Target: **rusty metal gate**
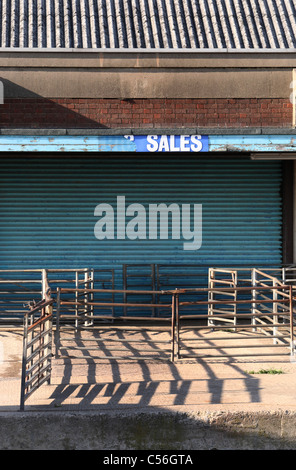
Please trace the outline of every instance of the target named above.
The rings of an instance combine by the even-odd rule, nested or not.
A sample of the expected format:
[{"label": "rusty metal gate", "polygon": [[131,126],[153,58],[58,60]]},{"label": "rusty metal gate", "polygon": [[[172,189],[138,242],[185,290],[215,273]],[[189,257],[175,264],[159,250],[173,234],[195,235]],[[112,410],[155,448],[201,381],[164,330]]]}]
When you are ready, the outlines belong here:
[{"label": "rusty metal gate", "polygon": [[[149,315],[143,315],[143,310],[147,309],[152,311],[161,306],[151,301],[158,294],[165,294],[161,292],[141,290],[89,289],[72,289],[62,288],[57,290],[56,326],[55,343],[56,357],[89,357],[93,359],[114,359],[141,360],[145,359],[174,360],[175,318],[174,296],[170,295],[168,303],[160,303],[162,308],[167,308],[170,313],[160,317],[156,317]],[[128,315],[114,315],[114,308],[132,308],[135,313]],[[122,296],[122,299],[114,300],[115,295]],[[127,294],[129,299],[133,296],[135,300],[126,300]],[[112,313],[104,313],[107,307]]]},{"label": "rusty metal gate", "polygon": [[24,410],[25,400],[45,382],[50,382],[51,372],[52,346],[52,324],[53,316],[52,311],[53,299],[47,299],[39,302],[26,312],[24,316],[23,356],[22,361],[21,395],[20,402],[20,410]]},{"label": "rusty metal gate", "polygon": [[[279,281],[277,286],[260,285],[245,287],[226,287],[199,289],[183,289],[175,293],[176,317],[176,359],[183,359],[194,358],[202,360],[208,358],[225,359],[242,357],[247,358],[263,356],[274,356],[286,354],[295,355],[295,322],[293,308],[293,293],[292,286],[283,285]],[[183,300],[184,296],[190,294],[193,300]],[[183,313],[185,308],[192,308],[190,313]],[[237,313],[237,307],[244,308]],[[216,298],[212,300],[215,293]]]},{"label": "rusty metal gate", "polygon": [[[65,355],[74,357],[78,350],[85,358],[88,354],[95,359],[163,359],[172,361],[176,359],[218,357],[245,357],[284,354],[282,348],[278,354],[275,349],[284,347],[285,353],[295,355],[294,338],[295,321],[293,307],[293,290],[291,285],[285,285],[275,278],[256,269],[256,285],[189,289],[175,289],[171,291],[154,292],[157,296],[167,298],[167,302],[151,303],[152,291],[111,291],[115,294],[147,295],[151,298],[149,302],[111,302],[103,300],[90,301],[86,298],[98,294],[106,295],[106,290],[74,289],[59,289],[57,301],[56,348],[56,356]],[[114,307],[122,306],[135,309],[137,313],[129,316],[117,316],[103,315],[95,308],[104,308],[108,305]],[[171,313],[166,316],[144,316],[138,313],[141,309],[149,307],[153,309],[161,307],[169,308]],[[74,305],[77,314],[67,313],[68,308],[73,309]],[[66,297],[72,293],[72,298]]]},{"label": "rusty metal gate", "polygon": [[[56,299],[43,300],[26,313],[24,323],[24,343],[21,398],[21,410],[25,401],[42,383],[50,380],[52,349],[52,304],[56,301],[55,358],[79,358],[95,360],[153,360],[170,361],[219,359],[226,360],[239,358],[270,357],[288,354],[295,360],[295,316],[293,286],[276,277],[274,272],[266,272],[253,268],[238,274],[234,269],[213,269],[209,271],[209,288],[178,288],[171,290],[141,290],[89,289],[87,283],[78,288],[57,288]],[[118,315],[117,308],[124,312],[129,308],[129,315]]]}]

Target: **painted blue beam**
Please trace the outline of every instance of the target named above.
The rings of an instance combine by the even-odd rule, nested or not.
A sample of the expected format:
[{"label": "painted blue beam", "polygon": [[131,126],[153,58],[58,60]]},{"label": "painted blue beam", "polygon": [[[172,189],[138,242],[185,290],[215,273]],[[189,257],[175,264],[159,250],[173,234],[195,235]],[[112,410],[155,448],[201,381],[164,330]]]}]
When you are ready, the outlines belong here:
[{"label": "painted blue beam", "polygon": [[209,136],[209,151],[214,152],[224,151],[235,152],[275,152],[285,152],[296,151],[296,134],[294,135],[215,135]]},{"label": "painted blue beam", "polygon": [[4,135],[0,135],[0,152],[81,152],[85,153],[110,152],[162,152],[171,151],[206,152],[296,152],[296,135],[220,135],[200,136],[169,136],[165,135],[151,136],[144,135],[134,136],[118,136],[114,135],[102,136],[87,136],[83,135],[79,136],[46,136]]},{"label": "painted blue beam", "polygon": [[136,150],[135,144],[123,136],[70,136],[40,136],[4,135],[0,137],[0,152],[127,152],[135,152]]}]

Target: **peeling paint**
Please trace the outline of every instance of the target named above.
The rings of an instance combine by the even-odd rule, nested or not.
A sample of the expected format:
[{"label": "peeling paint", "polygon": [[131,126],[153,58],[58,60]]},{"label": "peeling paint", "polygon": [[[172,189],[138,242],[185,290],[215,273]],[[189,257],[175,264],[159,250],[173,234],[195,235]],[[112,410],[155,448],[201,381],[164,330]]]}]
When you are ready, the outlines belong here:
[{"label": "peeling paint", "polygon": [[213,135],[209,137],[209,151],[212,152],[257,152],[284,152],[295,151],[295,143],[296,135],[291,137],[291,135]]},{"label": "peeling paint", "polygon": [[[140,152],[144,149],[137,144],[139,136],[131,138],[124,136],[111,135],[103,136],[74,136],[66,135],[52,136],[0,135],[0,152],[87,152],[91,153],[102,152]],[[208,144],[206,148],[209,152],[228,152],[232,153],[253,152],[295,152],[296,144],[296,135],[228,135],[217,135],[201,136],[207,138]]]}]

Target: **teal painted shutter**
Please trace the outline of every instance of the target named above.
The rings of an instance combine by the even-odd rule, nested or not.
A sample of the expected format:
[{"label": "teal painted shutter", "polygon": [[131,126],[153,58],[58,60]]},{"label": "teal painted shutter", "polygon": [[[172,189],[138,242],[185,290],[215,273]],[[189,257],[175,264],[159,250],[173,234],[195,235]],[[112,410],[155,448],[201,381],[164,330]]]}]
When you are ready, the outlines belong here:
[{"label": "teal painted shutter", "polygon": [[[189,264],[210,265],[281,263],[282,257],[281,235],[282,217],[281,192],[281,164],[277,162],[256,162],[245,159],[196,157],[187,155],[160,154],[144,156],[110,155],[93,158],[83,155],[71,158],[57,157],[42,157],[0,158],[0,257],[2,269],[64,268],[115,268],[117,287],[122,287],[122,265],[126,263]],[[95,207],[102,202],[116,207],[116,196],[126,196],[126,204],[141,203],[148,210],[148,205],[153,203],[202,204],[203,216],[202,247],[196,251],[183,251],[183,240],[97,240],[94,235],[94,226],[98,219],[94,214]]]}]

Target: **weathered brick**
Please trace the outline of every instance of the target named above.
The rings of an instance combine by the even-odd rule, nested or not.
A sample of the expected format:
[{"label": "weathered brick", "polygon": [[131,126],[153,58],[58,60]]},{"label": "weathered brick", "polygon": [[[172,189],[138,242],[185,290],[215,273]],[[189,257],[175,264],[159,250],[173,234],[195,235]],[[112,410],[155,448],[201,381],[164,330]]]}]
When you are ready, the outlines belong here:
[{"label": "weathered brick", "polygon": [[22,99],[6,99],[4,104],[0,106],[0,127],[62,127],[99,127],[103,125],[110,128],[125,125],[129,127],[184,127],[206,126],[226,127],[267,126],[290,127],[292,122],[292,105],[288,99],[184,99],[135,99],[131,100],[111,99],[80,99],[60,99],[24,98]]}]

